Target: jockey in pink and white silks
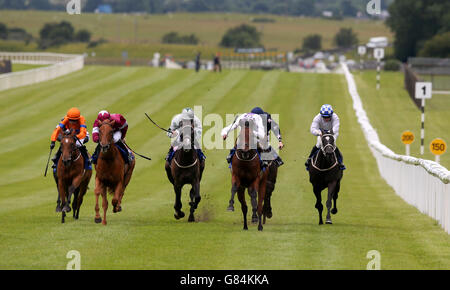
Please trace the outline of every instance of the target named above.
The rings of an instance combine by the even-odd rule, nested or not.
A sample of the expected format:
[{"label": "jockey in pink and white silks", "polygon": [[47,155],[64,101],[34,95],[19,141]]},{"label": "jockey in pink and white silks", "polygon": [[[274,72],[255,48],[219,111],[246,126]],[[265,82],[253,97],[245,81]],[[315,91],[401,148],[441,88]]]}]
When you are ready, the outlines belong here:
[{"label": "jockey in pink and white silks", "polygon": [[[336,144],[337,139],[339,135],[340,121],[339,117],[333,110],[332,105],[326,104],[321,107],[320,111],[314,118],[311,125],[310,130],[311,134],[317,136],[317,140],[316,144],[312,149],[307,161],[305,165],[308,171],[311,161],[312,157],[320,150],[321,146],[321,139],[323,131],[329,131],[333,132],[333,136]],[[337,146],[336,147],[336,154],[339,164],[341,170],[346,170],[345,166],[343,164],[343,160],[342,155]]]}]

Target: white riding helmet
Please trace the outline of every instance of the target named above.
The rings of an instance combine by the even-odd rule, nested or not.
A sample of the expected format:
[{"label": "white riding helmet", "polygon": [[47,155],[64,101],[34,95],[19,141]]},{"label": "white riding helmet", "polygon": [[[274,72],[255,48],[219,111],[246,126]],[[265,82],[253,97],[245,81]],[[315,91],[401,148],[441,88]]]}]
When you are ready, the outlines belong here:
[{"label": "white riding helmet", "polygon": [[188,120],[194,119],[194,111],[190,108],[184,108],[182,112],[183,119],[190,119]]}]

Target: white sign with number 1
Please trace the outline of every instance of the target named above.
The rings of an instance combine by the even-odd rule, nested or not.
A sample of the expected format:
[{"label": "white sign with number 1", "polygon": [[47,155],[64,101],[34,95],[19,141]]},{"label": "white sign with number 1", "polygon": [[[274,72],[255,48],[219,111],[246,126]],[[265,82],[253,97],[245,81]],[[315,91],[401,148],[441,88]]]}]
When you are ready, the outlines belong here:
[{"label": "white sign with number 1", "polygon": [[416,82],[415,93],[415,98],[418,99],[431,99],[432,97],[432,83],[430,82]]}]

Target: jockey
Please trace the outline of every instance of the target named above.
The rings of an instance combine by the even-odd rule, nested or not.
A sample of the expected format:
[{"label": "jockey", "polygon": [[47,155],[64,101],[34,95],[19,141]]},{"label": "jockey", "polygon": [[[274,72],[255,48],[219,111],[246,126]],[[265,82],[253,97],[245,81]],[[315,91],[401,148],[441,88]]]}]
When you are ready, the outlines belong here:
[{"label": "jockey", "polygon": [[[122,115],[118,114],[110,114],[107,110],[103,110],[99,112],[99,113],[97,118],[94,123],[92,133],[94,143],[99,143],[99,124],[105,120],[115,121],[113,127],[114,132],[113,137],[114,143],[118,146],[126,164],[129,164],[134,158],[133,154],[130,152],[124,143],[125,138],[128,128],[128,124],[126,120]],[[96,164],[100,150],[100,144],[98,144],[92,157],[93,164]]]},{"label": "jockey", "polygon": [[[51,143],[50,148],[53,149],[56,141],[60,141],[61,135],[67,131],[74,130],[77,135],[76,145],[83,157],[86,170],[92,170],[87,150],[83,143],[89,142],[89,136],[85,122],[85,118],[81,116],[80,112],[78,108],[71,108],[67,113],[67,114],[55,128],[51,137]],[[55,178],[56,178],[56,174],[57,166],[59,159],[62,153],[61,148],[60,146],[52,160],[54,164],[52,166]]]},{"label": "jockey", "polygon": [[266,136],[265,140],[267,149],[263,150],[264,153],[270,153],[270,156],[266,159],[270,161],[273,160],[277,162],[275,163],[279,166],[283,165],[284,163],[278,155],[272,148],[270,145],[270,132],[273,132],[277,138],[279,143],[278,146],[280,150],[285,146],[282,142],[282,138],[280,128],[278,124],[273,120],[270,113],[263,111],[260,107],[256,107],[252,109],[251,113],[257,114],[261,116],[263,120],[264,126],[266,130]]},{"label": "jockey", "polygon": [[182,110],[182,113],[177,115],[172,119],[170,127],[168,130],[167,136],[170,138],[176,138],[171,146],[167,155],[165,159],[170,164],[174,155],[174,148],[173,144],[182,142],[179,139],[179,133],[178,129],[182,128],[184,122],[190,122],[192,119],[194,123],[194,147],[202,164],[206,158],[206,157],[199,146],[202,134],[202,125],[200,119],[196,116],[191,108],[186,108]]},{"label": "jockey", "polygon": [[[253,134],[257,137],[258,141],[258,145],[257,147],[261,147],[265,148],[267,146],[260,146],[265,144],[266,133],[264,130],[264,126],[262,117],[258,114],[254,113],[245,113],[240,116],[236,119],[234,123],[226,127],[222,130],[221,134],[224,140],[228,137],[229,132],[236,129],[240,125],[241,120],[250,122],[254,124],[253,129]],[[236,144],[235,147],[230,150],[230,154],[227,158],[227,162],[231,165],[231,161],[234,154],[236,150]],[[263,167],[267,167],[268,163],[266,160],[261,160]],[[259,148],[254,149],[258,149],[259,153]]]},{"label": "jockey", "polygon": [[[328,131],[332,130],[334,137],[335,145],[339,134],[340,122],[338,115],[334,112],[332,106],[328,104],[326,104],[321,107],[319,114],[316,115],[312,122],[310,130],[311,134],[317,136],[317,143],[313,147],[308,159],[305,165],[308,171],[313,156],[318,152],[321,147],[321,141],[322,131]],[[340,169],[344,170],[346,169],[343,163],[342,155],[337,146],[336,147],[336,156],[338,160]]]}]

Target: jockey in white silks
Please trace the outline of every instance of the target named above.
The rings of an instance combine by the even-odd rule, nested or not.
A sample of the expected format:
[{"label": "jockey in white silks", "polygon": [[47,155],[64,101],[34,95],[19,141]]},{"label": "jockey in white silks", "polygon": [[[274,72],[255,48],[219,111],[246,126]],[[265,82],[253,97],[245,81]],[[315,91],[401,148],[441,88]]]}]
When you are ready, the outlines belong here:
[{"label": "jockey in white silks", "polygon": [[206,159],[206,157],[203,153],[200,147],[201,142],[202,130],[202,125],[200,119],[196,116],[191,108],[184,108],[182,113],[177,115],[172,119],[170,127],[168,130],[167,136],[170,138],[175,138],[169,151],[167,155],[166,160],[170,163],[176,150],[179,149],[179,144],[181,144],[182,140],[180,140],[180,129],[185,125],[189,124],[192,120],[194,124],[194,149],[196,149],[198,155],[200,160],[202,161]]},{"label": "jockey in white silks", "polygon": [[[221,134],[224,140],[227,138],[229,133],[239,127],[242,122],[248,121],[251,125],[250,127],[252,131],[253,136],[255,137],[257,142],[255,144],[259,144],[262,149],[264,145],[266,134],[264,128],[263,120],[260,115],[252,113],[245,113],[240,116],[230,125],[226,127],[222,130]],[[231,161],[234,154],[236,150],[236,145],[230,152],[230,155],[226,158],[231,167]],[[263,167],[266,167],[268,164],[266,160],[261,160]],[[256,145],[256,148],[250,148],[253,149],[258,149]],[[259,154],[259,149],[258,152]]]},{"label": "jockey in white silks", "polygon": [[[338,136],[339,136],[340,120],[337,114],[333,110],[332,105],[326,104],[321,107],[319,114],[316,115],[313,120],[310,129],[311,134],[317,136],[317,140],[316,144],[312,149],[307,161],[305,165],[308,171],[309,167],[312,157],[318,152],[321,147],[321,143],[322,131],[332,131],[334,139],[336,144]],[[346,169],[342,162],[343,162],[342,154],[336,145],[336,154],[341,171]]]}]

